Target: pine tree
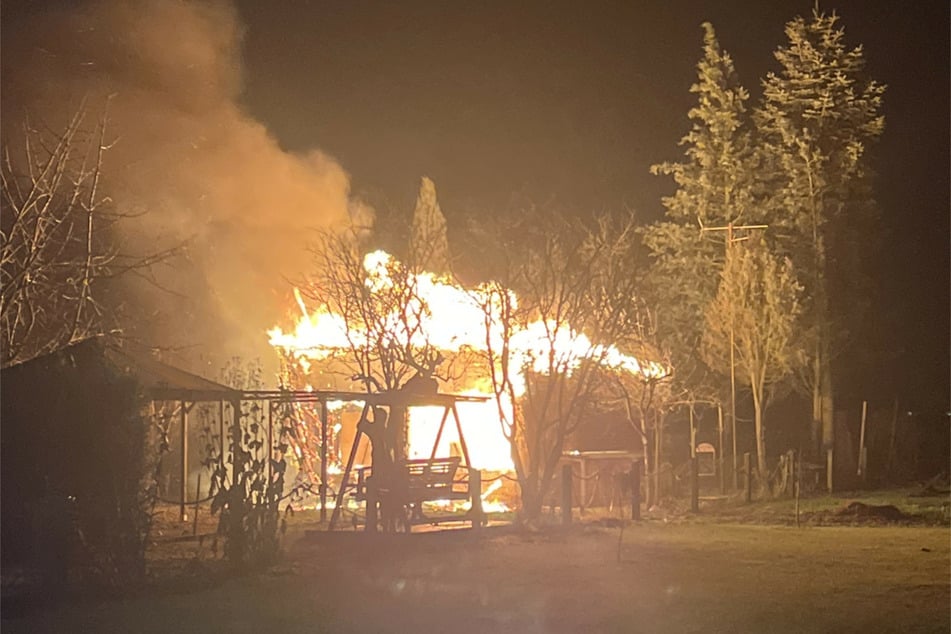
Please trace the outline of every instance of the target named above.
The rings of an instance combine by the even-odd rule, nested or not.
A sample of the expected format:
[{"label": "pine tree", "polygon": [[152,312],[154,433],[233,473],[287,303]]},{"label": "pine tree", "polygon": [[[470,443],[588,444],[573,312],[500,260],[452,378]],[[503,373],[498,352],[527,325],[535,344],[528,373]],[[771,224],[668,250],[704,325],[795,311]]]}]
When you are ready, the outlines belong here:
[{"label": "pine tree", "polygon": [[659,335],[670,348],[679,383],[689,376],[693,382],[702,371],[699,348],[704,326],[704,311],[716,294],[725,252],[722,234],[702,232],[701,227],[745,223],[759,220],[753,198],[754,155],[746,105],[749,95],[739,82],[731,56],[721,49],[712,25],[705,22],[703,56],[697,66],[698,80],[689,90],[697,95],[697,103],[688,113],[693,128],[679,143],[686,148],[683,162],[659,164],[652,167],[652,173],[673,176],[678,188],[672,196],[664,198],[667,220],[645,229],[645,241],[655,259],[652,273]]},{"label": "pine tree", "polygon": [[764,98],[755,115],[762,158],[764,204],[783,238],[785,249],[797,263],[810,301],[807,311],[812,341],[807,384],[813,395],[813,439],[817,446],[821,427],[823,445],[830,447],[833,440],[833,353],[842,348],[846,335],[835,317],[837,276],[853,285],[861,276],[856,264],[843,259],[848,241],[856,239],[855,230],[870,208],[866,146],[881,135],[885,123],[881,111],[884,86],[864,78],[865,61],[862,47],[846,48],[843,29],[837,27],[838,16],[815,11],[810,21],[798,17],[786,25],[787,45],[779,47],[775,55],[781,66],[779,73],[770,73],[763,82]]},{"label": "pine tree", "polygon": [[446,219],[442,213],[437,199],[435,185],[431,179],[422,177],[412,222],[411,247],[414,264],[423,270],[444,275],[450,271],[450,256],[447,235]]}]

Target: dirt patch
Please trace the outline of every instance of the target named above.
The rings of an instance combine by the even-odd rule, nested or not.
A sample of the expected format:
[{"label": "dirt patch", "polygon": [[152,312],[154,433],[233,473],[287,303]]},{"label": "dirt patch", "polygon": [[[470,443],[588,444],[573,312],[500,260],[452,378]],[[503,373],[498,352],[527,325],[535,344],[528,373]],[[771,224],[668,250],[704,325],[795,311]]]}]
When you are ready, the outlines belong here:
[{"label": "dirt patch", "polygon": [[855,501],[849,504],[844,508],[837,511],[837,515],[853,518],[865,519],[874,521],[891,522],[907,521],[911,518],[893,505],[873,505]]}]

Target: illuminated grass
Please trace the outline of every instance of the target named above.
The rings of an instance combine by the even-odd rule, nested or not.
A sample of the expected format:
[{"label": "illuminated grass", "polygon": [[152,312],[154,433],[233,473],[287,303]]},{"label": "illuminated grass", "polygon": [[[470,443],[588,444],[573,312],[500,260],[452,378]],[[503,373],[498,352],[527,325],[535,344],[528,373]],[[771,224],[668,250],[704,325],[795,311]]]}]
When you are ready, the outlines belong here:
[{"label": "illuminated grass", "polygon": [[400,632],[424,630],[438,632],[765,632],[845,631],[948,632],[949,623],[949,531],[943,527],[792,527],[652,522],[625,528],[618,561],[618,529],[589,524],[529,533],[510,528],[485,530],[481,538],[468,531],[367,538],[359,533],[303,534],[290,547],[285,562],[266,573],[209,584],[186,593],[153,595],[98,605],[82,604],[64,607],[51,614],[4,621],[2,631],[257,632]]}]

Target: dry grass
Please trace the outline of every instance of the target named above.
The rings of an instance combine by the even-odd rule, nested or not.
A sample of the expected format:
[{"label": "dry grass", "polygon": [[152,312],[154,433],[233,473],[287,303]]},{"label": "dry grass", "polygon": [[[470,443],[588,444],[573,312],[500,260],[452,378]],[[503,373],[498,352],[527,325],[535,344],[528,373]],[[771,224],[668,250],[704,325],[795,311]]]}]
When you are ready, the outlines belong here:
[{"label": "dry grass", "polygon": [[289,534],[285,561],[264,573],[236,578],[198,572],[186,591],[157,591],[120,601],[69,604],[51,612],[3,622],[3,632],[558,632],[836,632],[848,631],[947,632],[949,628],[949,532],[947,527],[791,527],[652,520],[625,527],[618,560],[618,530],[593,521],[532,532],[508,528],[486,529],[480,537],[467,530],[371,538],[355,532],[309,533],[305,517],[298,517]]}]

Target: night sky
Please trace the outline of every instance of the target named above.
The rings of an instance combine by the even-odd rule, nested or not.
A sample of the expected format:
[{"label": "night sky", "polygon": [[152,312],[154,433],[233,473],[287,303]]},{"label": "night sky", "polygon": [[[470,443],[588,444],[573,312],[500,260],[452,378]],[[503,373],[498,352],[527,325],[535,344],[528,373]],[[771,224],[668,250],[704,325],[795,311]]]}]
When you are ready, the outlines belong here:
[{"label": "night sky", "polygon": [[[771,52],[785,40],[784,22],[811,11],[813,2],[700,2],[680,0],[660,3],[543,3],[334,2],[238,3],[247,28],[244,41],[245,83],[243,102],[291,150],[317,146],[334,155],[351,175],[353,188],[411,210],[420,175],[435,180],[444,213],[492,213],[517,194],[581,210],[632,208],[648,220],[662,214],[660,197],[672,191],[672,180],[649,175],[650,164],[679,157],[678,141],[688,129],[687,112],[694,102],[689,90],[701,52],[701,22],[712,21],[722,46],[733,55],[740,78],[757,100],[760,78],[777,66]],[[946,406],[949,387],[949,12],[947,1],[873,2],[851,0],[822,4],[842,17],[848,44],[864,44],[870,76],[886,84],[886,132],[873,154],[879,175],[876,194],[884,219],[882,247],[877,257],[878,319],[887,366],[870,390],[904,395],[910,401]]]},{"label": "night sky", "polygon": [[[218,3],[7,1],[3,2],[3,119],[16,108],[53,108],[85,94],[116,95],[111,112],[119,138],[110,175],[127,202],[158,212],[172,239],[183,236],[193,241],[194,265],[204,277],[188,296],[214,295],[218,308],[248,328],[231,341],[262,340],[263,327],[274,324],[275,306],[288,306],[286,277],[303,261],[302,226],[318,216],[328,224],[347,214],[346,192],[410,213],[422,175],[433,179],[450,226],[464,215],[500,213],[517,197],[584,212],[631,208],[647,222],[662,216],[661,197],[674,189],[671,179],[649,175],[650,164],[681,157],[677,141],[686,133],[704,21],[710,21],[756,103],[760,78],[777,66],[771,53],[785,41],[784,22],[812,11],[812,1],[703,2],[695,1],[584,3],[295,1]],[[883,369],[868,380],[868,393],[890,401],[897,394],[912,407],[947,408],[951,381],[949,223],[949,76],[949,8],[947,0],[878,2],[846,0],[822,5],[840,14],[849,44],[864,44],[870,77],[885,83],[886,132],[872,153],[879,176],[875,191],[884,217],[879,251],[873,255],[877,308],[868,318],[878,332]],[[240,293],[270,283],[268,303]],[[195,331],[169,320],[171,334]],[[150,241],[160,230],[143,232]]]}]

